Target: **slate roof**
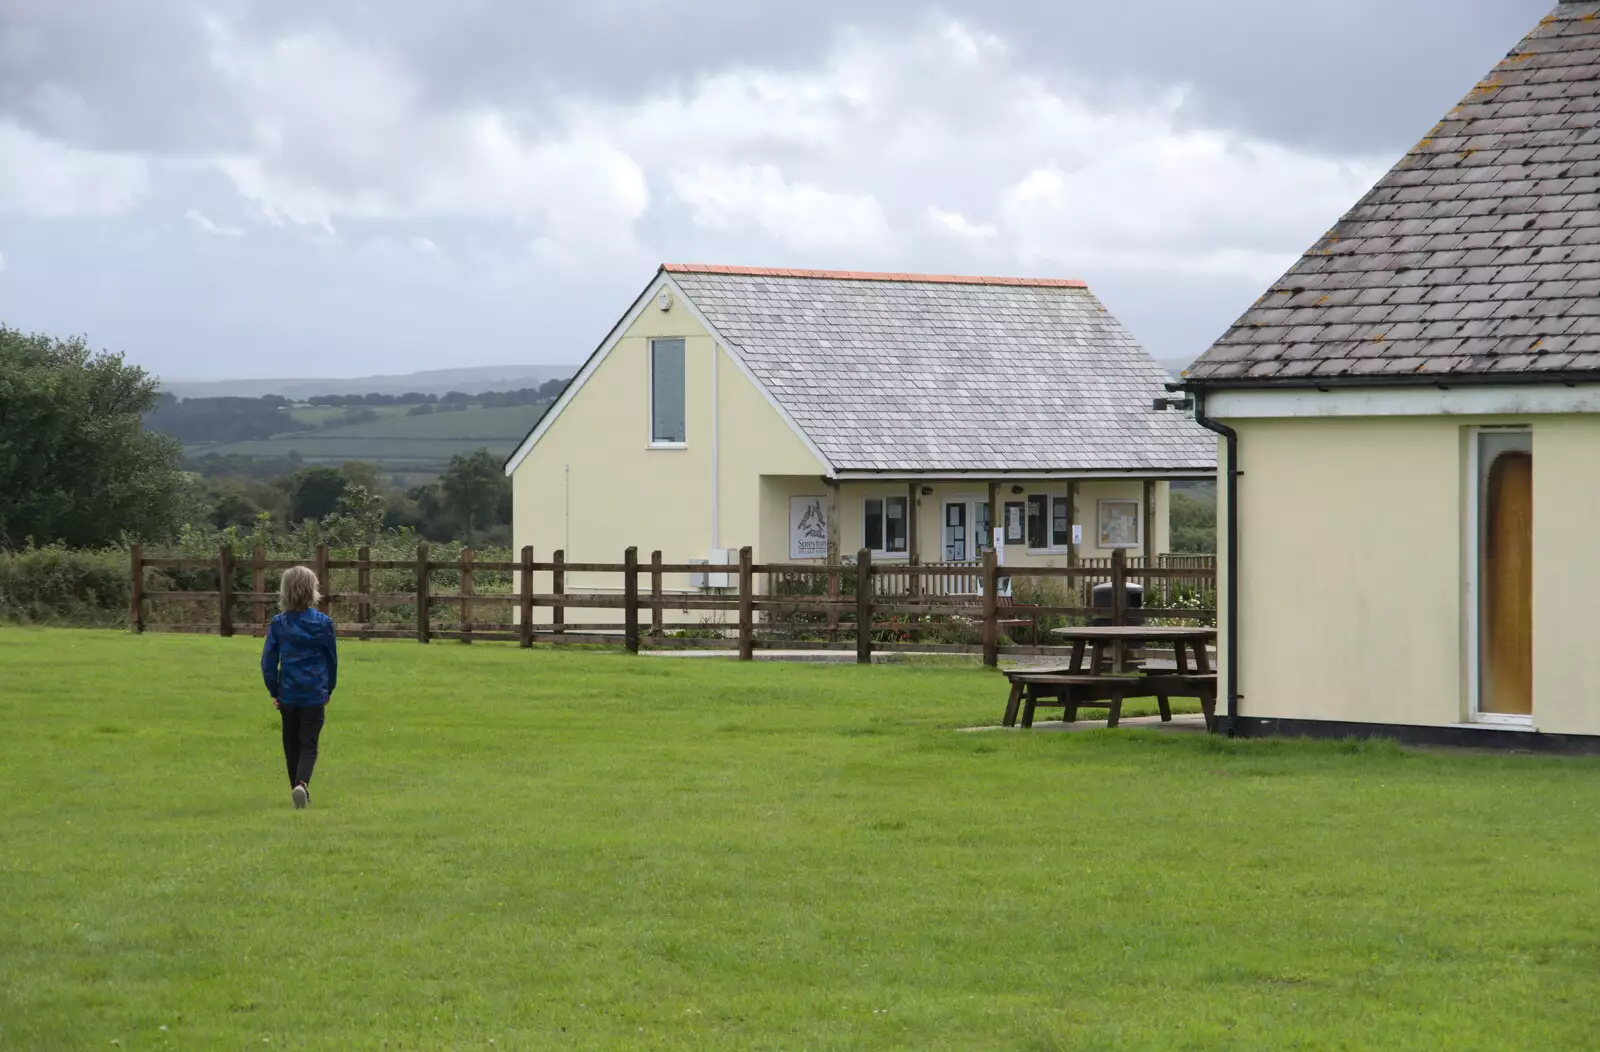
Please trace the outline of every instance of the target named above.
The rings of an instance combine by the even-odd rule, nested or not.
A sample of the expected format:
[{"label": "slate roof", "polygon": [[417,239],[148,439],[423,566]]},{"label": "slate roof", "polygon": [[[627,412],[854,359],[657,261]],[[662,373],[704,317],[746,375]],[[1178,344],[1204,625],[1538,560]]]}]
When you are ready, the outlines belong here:
[{"label": "slate roof", "polygon": [[1600,15],[1600,2],[1561,4],[1518,45],[1184,375],[1196,386],[1438,382],[1445,379],[1569,380],[1576,376],[1600,377]]},{"label": "slate roof", "polygon": [[1216,440],[1182,413],[1150,411],[1170,378],[1080,281],[785,270],[668,264],[665,269],[838,471],[1184,471],[1214,469]]}]

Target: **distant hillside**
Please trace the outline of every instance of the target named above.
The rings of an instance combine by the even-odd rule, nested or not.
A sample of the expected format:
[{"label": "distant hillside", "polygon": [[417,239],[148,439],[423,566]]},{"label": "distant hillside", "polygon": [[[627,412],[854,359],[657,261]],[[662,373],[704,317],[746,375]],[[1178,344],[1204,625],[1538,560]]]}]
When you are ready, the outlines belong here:
[{"label": "distant hillside", "polygon": [[[310,464],[334,464],[349,460],[362,460],[392,469],[425,472],[441,471],[453,454],[466,454],[480,447],[487,447],[498,457],[508,456],[542,415],[546,405],[471,409],[414,416],[397,407],[383,407],[371,421],[277,435],[264,439],[186,447],[186,452],[195,457],[211,454],[228,457],[279,458],[297,455]],[[296,414],[309,416],[317,410],[301,410]]]},{"label": "distant hillside", "polygon": [[470,394],[538,386],[550,380],[570,377],[577,372],[577,366],[482,366],[352,378],[299,378],[196,381],[161,380],[161,389],[180,398],[240,397],[253,398],[273,393],[297,402],[318,395],[358,394],[402,394],[412,392],[441,395],[454,391]]}]

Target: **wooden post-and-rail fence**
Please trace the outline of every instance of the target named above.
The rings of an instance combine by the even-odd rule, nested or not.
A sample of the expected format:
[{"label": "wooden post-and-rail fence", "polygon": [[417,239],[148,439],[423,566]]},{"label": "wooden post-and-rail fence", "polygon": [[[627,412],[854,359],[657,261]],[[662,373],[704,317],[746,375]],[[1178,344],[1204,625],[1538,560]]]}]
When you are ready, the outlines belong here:
[{"label": "wooden post-and-rail fence", "polygon": [[[1147,595],[1167,596],[1180,587],[1214,598],[1216,572],[1213,566],[1128,566],[1123,551],[1115,552],[1108,566],[1000,567],[993,551],[983,553],[975,593],[939,594],[951,571],[940,565],[875,564],[871,551],[861,550],[853,563],[756,564],[748,546],[739,552],[735,587],[666,590],[666,576],[722,572],[704,564],[666,564],[657,550],[643,563],[636,548],[627,549],[620,564],[569,562],[561,550],[542,562],[525,546],[516,561],[480,561],[470,548],[452,560],[434,560],[424,543],[411,559],[373,559],[365,546],[351,559],[336,559],[320,544],[309,560],[270,559],[259,544],[243,559],[225,544],[214,559],[146,555],[141,545],[132,546],[131,630],[263,635],[278,597],[267,589],[269,576],[299,564],[311,566],[320,584],[319,610],[337,613],[339,635],[352,639],[413,638],[424,644],[440,639],[602,645],[625,647],[735,649],[742,660],[751,660],[758,649],[853,649],[862,664],[884,649],[980,654],[991,667],[1005,654],[1065,654],[1042,639],[1006,644],[1002,629],[1045,618],[1098,618],[1117,625],[1128,621],[1127,584],[1142,579]],[[1111,606],[1018,606],[1002,594],[1002,579],[1055,579],[1084,586],[1109,581]],[[919,640],[942,618],[973,626],[978,643],[931,643]],[[170,605],[216,607],[213,617],[185,622],[152,616]],[[1143,608],[1135,616],[1170,620],[1212,616],[1215,610]],[[573,588],[572,575],[621,577],[620,586],[607,590]],[[764,579],[815,582],[798,594],[783,594],[757,586]],[[215,573],[215,590],[175,589],[175,580]],[[571,613],[584,610],[608,611],[606,621],[574,622]],[[436,591],[435,575],[455,574],[456,591]],[[482,589],[478,581],[491,575],[511,587]],[[485,610],[503,611],[501,620],[483,620]],[[698,619],[668,621],[671,613]]]}]

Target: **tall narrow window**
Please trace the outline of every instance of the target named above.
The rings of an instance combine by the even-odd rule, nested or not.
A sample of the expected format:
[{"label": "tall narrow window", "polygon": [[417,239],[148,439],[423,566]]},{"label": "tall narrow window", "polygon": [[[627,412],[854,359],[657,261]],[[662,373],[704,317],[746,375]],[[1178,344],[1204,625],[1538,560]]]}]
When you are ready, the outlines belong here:
[{"label": "tall narrow window", "polygon": [[973,513],[975,524],[975,536],[974,555],[990,550],[994,547],[992,534],[993,530],[990,517],[989,506],[987,502],[978,502],[973,505]]},{"label": "tall narrow window", "polygon": [[1479,674],[1478,713],[1488,717],[1524,717],[1532,714],[1532,655],[1533,475],[1531,434],[1526,431],[1483,431],[1478,433],[1478,630]]},{"label": "tall narrow window", "polygon": [[679,339],[652,339],[650,350],[651,386],[651,443],[659,445],[680,445],[686,442],[685,375],[685,340]]},{"label": "tall narrow window", "polygon": [[1049,547],[1049,532],[1048,515],[1049,497],[1042,495],[1030,495],[1027,499],[1027,545],[1029,549],[1040,550]]},{"label": "tall narrow window", "polygon": [[1068,548],[1071,544],[1072,509],[1069,500],[1064,497],[1051,497],[1051,546],[1055,548]]},{"label": "tall narrow window", "polygon": [[902,497],[870,498],[864,499],[864,519],[863,546],[878,554],[907,553],[909,520],[907,514],[908,498]]},{"label": "tall narrow window", "polygon": [[875,552],[882,552],[884,532],[883,513],[883,500],[879,498],[867,498],[864,503],[864,547]]},{"label": "tall narrow window", "polygon": [[907,511],[908,497],[887,497],[885,501],[885,553],[906,553],[908,549],[909,518]]}]

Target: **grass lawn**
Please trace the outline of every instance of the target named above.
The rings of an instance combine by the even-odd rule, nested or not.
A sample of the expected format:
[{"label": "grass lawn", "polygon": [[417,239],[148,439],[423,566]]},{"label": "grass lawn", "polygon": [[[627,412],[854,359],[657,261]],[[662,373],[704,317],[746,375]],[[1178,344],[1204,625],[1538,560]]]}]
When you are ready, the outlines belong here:
[{"label": "grass lawn", "polygon": [[291,811],[273,713],[256,678],[254,641],[0,629],[0,717],[9,735],[0,765],[0,1048],[522,1049],[1386,1049],[1591,1048],[1600,1029],[1600,762],[1112,732],[959,734],[953,728],[997,721],[1004,698],[999,677],[968,668],[779,666],[481,646],[348,643],[309,812]]}]

